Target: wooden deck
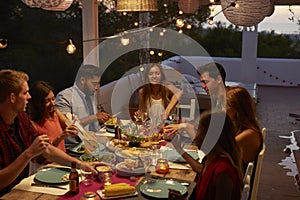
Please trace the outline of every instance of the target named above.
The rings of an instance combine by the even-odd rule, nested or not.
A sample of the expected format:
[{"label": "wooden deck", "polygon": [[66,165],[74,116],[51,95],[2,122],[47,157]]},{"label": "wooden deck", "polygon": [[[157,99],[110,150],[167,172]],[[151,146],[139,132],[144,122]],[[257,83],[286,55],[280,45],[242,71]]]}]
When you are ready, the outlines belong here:
[{"label": "wooden deck", "polygon": [[[297,184],[295,178],[286,174],[292,170],[286,169],[278,164],[291,155],[289,152],[285,152],[284,149],[291,143],[289,138],[291,135],[291,131],[300,130],[300,121],[296,121],[295,118],[289,116],[289,113],[295,113],[300,114],[300,87],[280,87],[258,86],[258,94],[257,115],[260,121],[261,127],[267,127],[266,147],[267,147],[263,162],[262,170],[257,200],[277,200],[281,199],[288,200],[300,199],[300,193],[297,189]],[[293,151],[297,161],[300,161],[300,151]],[[295,139],[300,141],[300,137]],[[300,165],[297,166],[300,170]],[[298,133],[296,137],[300,136]],[[281,136],[287,136],[285,137],[279,137]]]}]

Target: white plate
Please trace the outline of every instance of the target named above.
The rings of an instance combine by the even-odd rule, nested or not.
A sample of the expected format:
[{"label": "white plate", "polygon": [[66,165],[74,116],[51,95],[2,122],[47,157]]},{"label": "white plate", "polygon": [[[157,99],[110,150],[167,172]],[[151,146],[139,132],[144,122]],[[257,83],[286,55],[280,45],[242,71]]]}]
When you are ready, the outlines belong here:
[{"label": "white plate", "polygon": [[123,162],[119,163],[116,166],[117,174],[120,176],[128,177],[133,176],[139,176],[144,174],[145,173],[145,169],[143,167],[141,168],[137,168],[132,170],[126,169],[125,169],[121,167],[119,167],[125,163]]},{"label": "white plate", "polygon": [[101,199],[107,200],[111,199],[122,198],[136,196],[138,195],[138,192],[136,191],[133,193],[132,194],[122,195],[110,197],[105,197],[104,192],[103,194],[103,190],[97,190],[98,195],[102,198]]}]

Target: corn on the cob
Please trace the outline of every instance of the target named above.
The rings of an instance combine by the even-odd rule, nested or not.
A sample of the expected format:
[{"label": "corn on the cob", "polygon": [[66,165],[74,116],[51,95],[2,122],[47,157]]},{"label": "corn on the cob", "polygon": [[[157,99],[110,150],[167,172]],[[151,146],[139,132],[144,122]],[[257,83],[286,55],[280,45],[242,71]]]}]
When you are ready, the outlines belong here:
[{"label": "corn on the cob", "polygon": [[108,197],[123,195],[130,194],[134,192],[135,191],[135,187],[128,185],[130,184],[124,183],[120,183],[116,184],[108,185],[104,186],[104,194],[107,198]]}]

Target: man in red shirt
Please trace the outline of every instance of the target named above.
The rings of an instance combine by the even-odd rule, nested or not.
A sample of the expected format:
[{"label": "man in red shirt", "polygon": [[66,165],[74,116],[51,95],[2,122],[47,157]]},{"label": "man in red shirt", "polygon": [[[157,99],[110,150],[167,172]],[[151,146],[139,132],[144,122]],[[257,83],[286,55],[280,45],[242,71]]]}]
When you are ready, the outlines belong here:
[{"label": "man in red shirt", "polygon": [[[81,165],[85,165],[91,168],[98,163],[88,163],[79,161],[79,160],[68,155],[59,149],[53,146],[49,143],[49,139],[47,135],[38,135],[25,111],[28,101],[31,97],[29,93],[29,88],[27,82],[29,78],[27,74],[23,72],[8,69],[6,70],[0,70],[0,151],[0,196],[6,193],[24,178],[28,176],[30,160],[38,156],[42,156],[50,160],[69,166],[72,161],[76,162],[78,167]],[[97,173],[95,169],[93,173]]]}]

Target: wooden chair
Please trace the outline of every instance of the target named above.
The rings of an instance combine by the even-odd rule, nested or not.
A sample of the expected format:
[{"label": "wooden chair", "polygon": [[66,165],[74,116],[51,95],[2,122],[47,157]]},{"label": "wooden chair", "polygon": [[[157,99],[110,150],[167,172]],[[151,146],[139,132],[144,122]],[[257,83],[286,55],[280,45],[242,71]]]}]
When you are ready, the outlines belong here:
[{"label": "wooden chair", "polygon": [[255,200],[257,199],[257,195],[259,187],[260,177],[261,172],[262,162],[266,148],[265,142],[266,134],[266,128],[264,128],[262,129],[263,141],[263,146],[257,158],[255,166],[255,172],[253,180],[253,183],[251,191],[251,196],[250,200]]},{"label": "wooden chair", "polygon": [[242,191],[242,196],[241,200],[248,200],[250,195],[251,189],[250,191],[251,186],[251,182],[252,174],[254,168],[254,164],[253,162],[249,162],[245,173],[243,183],[244,181],[244,187]]},{"label": "wooden chair", "polygon": [[189,116],[185,116],[181,116],[181,119],[184,121],[190,121],[194,120],[195,116],[196,105],[196,101],[195,99],[191,99],[190,102],[190,104],[178,104],[176,105],[177,111],[177,116],[181,115],[179,113],[180,111],[181,114],[183,113],[182,110],[183,109],[189,110]]}]

